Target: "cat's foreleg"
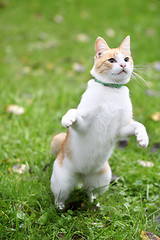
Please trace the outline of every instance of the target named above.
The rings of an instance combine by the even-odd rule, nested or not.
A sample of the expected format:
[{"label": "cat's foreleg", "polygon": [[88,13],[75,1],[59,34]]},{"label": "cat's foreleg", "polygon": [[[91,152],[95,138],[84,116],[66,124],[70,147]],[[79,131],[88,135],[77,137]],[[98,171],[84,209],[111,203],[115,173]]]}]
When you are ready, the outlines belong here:
[{"label": "cat's foreleg", "polygon": [[67,128],[72,126],[72,127],[76,129],[83,130],[86,128],[86,122],[84,118],[85,118],[86,114],[84,112],[77,109],[71,109],[62,117],[62,121],[61,122],[63,127]]},{"label": "cat's foreleg", "polygon": [[140,123],[136,121],[132,120],[131,122],[130,120],[130,123],[120,129],[120,134],[119,134],[121,138],[124,138],[135,135],[140,146],[146,148],[148,146],[149,142],[148,134],[147,133],[146,129],[143,124]]}]

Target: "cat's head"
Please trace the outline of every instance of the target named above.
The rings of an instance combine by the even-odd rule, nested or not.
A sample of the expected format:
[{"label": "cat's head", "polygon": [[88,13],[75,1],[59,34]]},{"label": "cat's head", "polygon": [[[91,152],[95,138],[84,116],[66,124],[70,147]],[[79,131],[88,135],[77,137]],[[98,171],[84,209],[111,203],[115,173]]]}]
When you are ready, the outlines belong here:
[{"label": "cat's head", "polygon": [[130,47],[130,38],[131,37],[127,36],[118,48],[109,48],[109,47],[103,38],[99,37],[97,39],[95,45],[95,60],[94,65],[91,71],[92,76],[96,78],[101,81],[108,83],[125,84],[129,81],[133,71],[133,61],[131,56]]}]

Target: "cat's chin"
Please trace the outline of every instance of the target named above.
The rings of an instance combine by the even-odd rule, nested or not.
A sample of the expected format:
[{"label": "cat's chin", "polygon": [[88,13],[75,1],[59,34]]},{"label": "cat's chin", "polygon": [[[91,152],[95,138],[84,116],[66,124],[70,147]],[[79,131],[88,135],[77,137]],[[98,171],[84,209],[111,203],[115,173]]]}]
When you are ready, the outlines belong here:
[{"label": "cat's chin", "polygon": [[111,80],[112,81],[115,83],[126,84],[130,81],[131,75],[132,74],[126,73],[120,73],[122,74],[112,75]]},{"label": "cat's chin", "polygon": [[123,84],[127,84],[130,80],[131,74],[124,72],[119,74],[109,75],[109,76],[105,74],[100,74],[95,71],[94,66],[90,72],[93,77],[103,82],[108,83]]}]

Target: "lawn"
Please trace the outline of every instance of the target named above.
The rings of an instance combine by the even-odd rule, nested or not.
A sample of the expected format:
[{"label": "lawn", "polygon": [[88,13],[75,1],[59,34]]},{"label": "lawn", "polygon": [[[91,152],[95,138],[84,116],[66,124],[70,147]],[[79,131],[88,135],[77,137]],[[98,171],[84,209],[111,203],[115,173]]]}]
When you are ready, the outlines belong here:
[{"label": "lawn", "polygon": [[[25,1],[11,0],[0,0],[0,46],[1,50],[0,57],[0,137],[1,141],[0,154],[0,239],[21,239],[25,240],[50,239],[91,239],[120,240],[141,239],[141,231],[148,231],[160,237],[160,119],[155,113],[160,112],[160,49],[159,45],[160,33],[160,0],[136,0],[132,1],[122,0],[109,1],[101,0],[88,0],[84,1],[76,0],[29,0]],[[149,148],[145,149],[139,148],[134,136],[130,139],[127,146],[116,147],[110,161],[113,174],[119,176],[104,195],[98,197],[101,208],[89,203],[84,193],[78,188],[74,191],[68,202],[66,211],[59,212],[55,209],[54,198],[50,189],[50,180],[54,158],[50,154],[50,142],[54,135],[65,130],[61,125],[61,119],[68,109],[77,106],[89,80],[94,57],[94,43],[97,36],[103,37],[111,47],[117,47],[127,35],[131,35],[131,48],[134,61],[136,67],[135,71],[146,80],[150,87],[146,86],[142,79],[138,78],[139,84],[134,77],[128,85],[134,109],[134,118],[146,126],[150,140]],[[24,110],[23,114],[9,113],[10,104],[21,106]],[[140,161],[149,161],[149,167],[142,166]]]}]

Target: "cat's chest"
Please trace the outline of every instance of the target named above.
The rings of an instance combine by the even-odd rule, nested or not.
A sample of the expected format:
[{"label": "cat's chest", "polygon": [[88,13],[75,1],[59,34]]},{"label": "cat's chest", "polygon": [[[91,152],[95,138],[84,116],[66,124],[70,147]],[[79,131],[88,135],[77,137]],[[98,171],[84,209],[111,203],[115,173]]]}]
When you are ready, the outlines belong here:
[{"label": "cat's chest", "polygon": [[131,103],[129,97],[123,93],[119,94],[114,93],[110,92],[112,93],[100,95],[99,102],[97,102],[97,117],[100,118],[107,118],[108,120],[110,119],[111,121],[115,120],[120,121],[118,120],[128,115],[131,111]]},{"label": "cat's chest", "polygon": [[129,96],[129,91],[127,87],[123,87],[120,89],[111,88],[107,87],[99,86],[96,85],[91,88],[89,88],[83,96],[80,104],[78,108],[80,110],[82,110],[82,114],[84,118],[88,123],[89,128],[93,128],[90,130],[96,130],[98,125],[100,128],[102,132],[104,128],[108,130],[111,125],[115,127],[127,124],[127,123],[132,116],[132,105]]}]

